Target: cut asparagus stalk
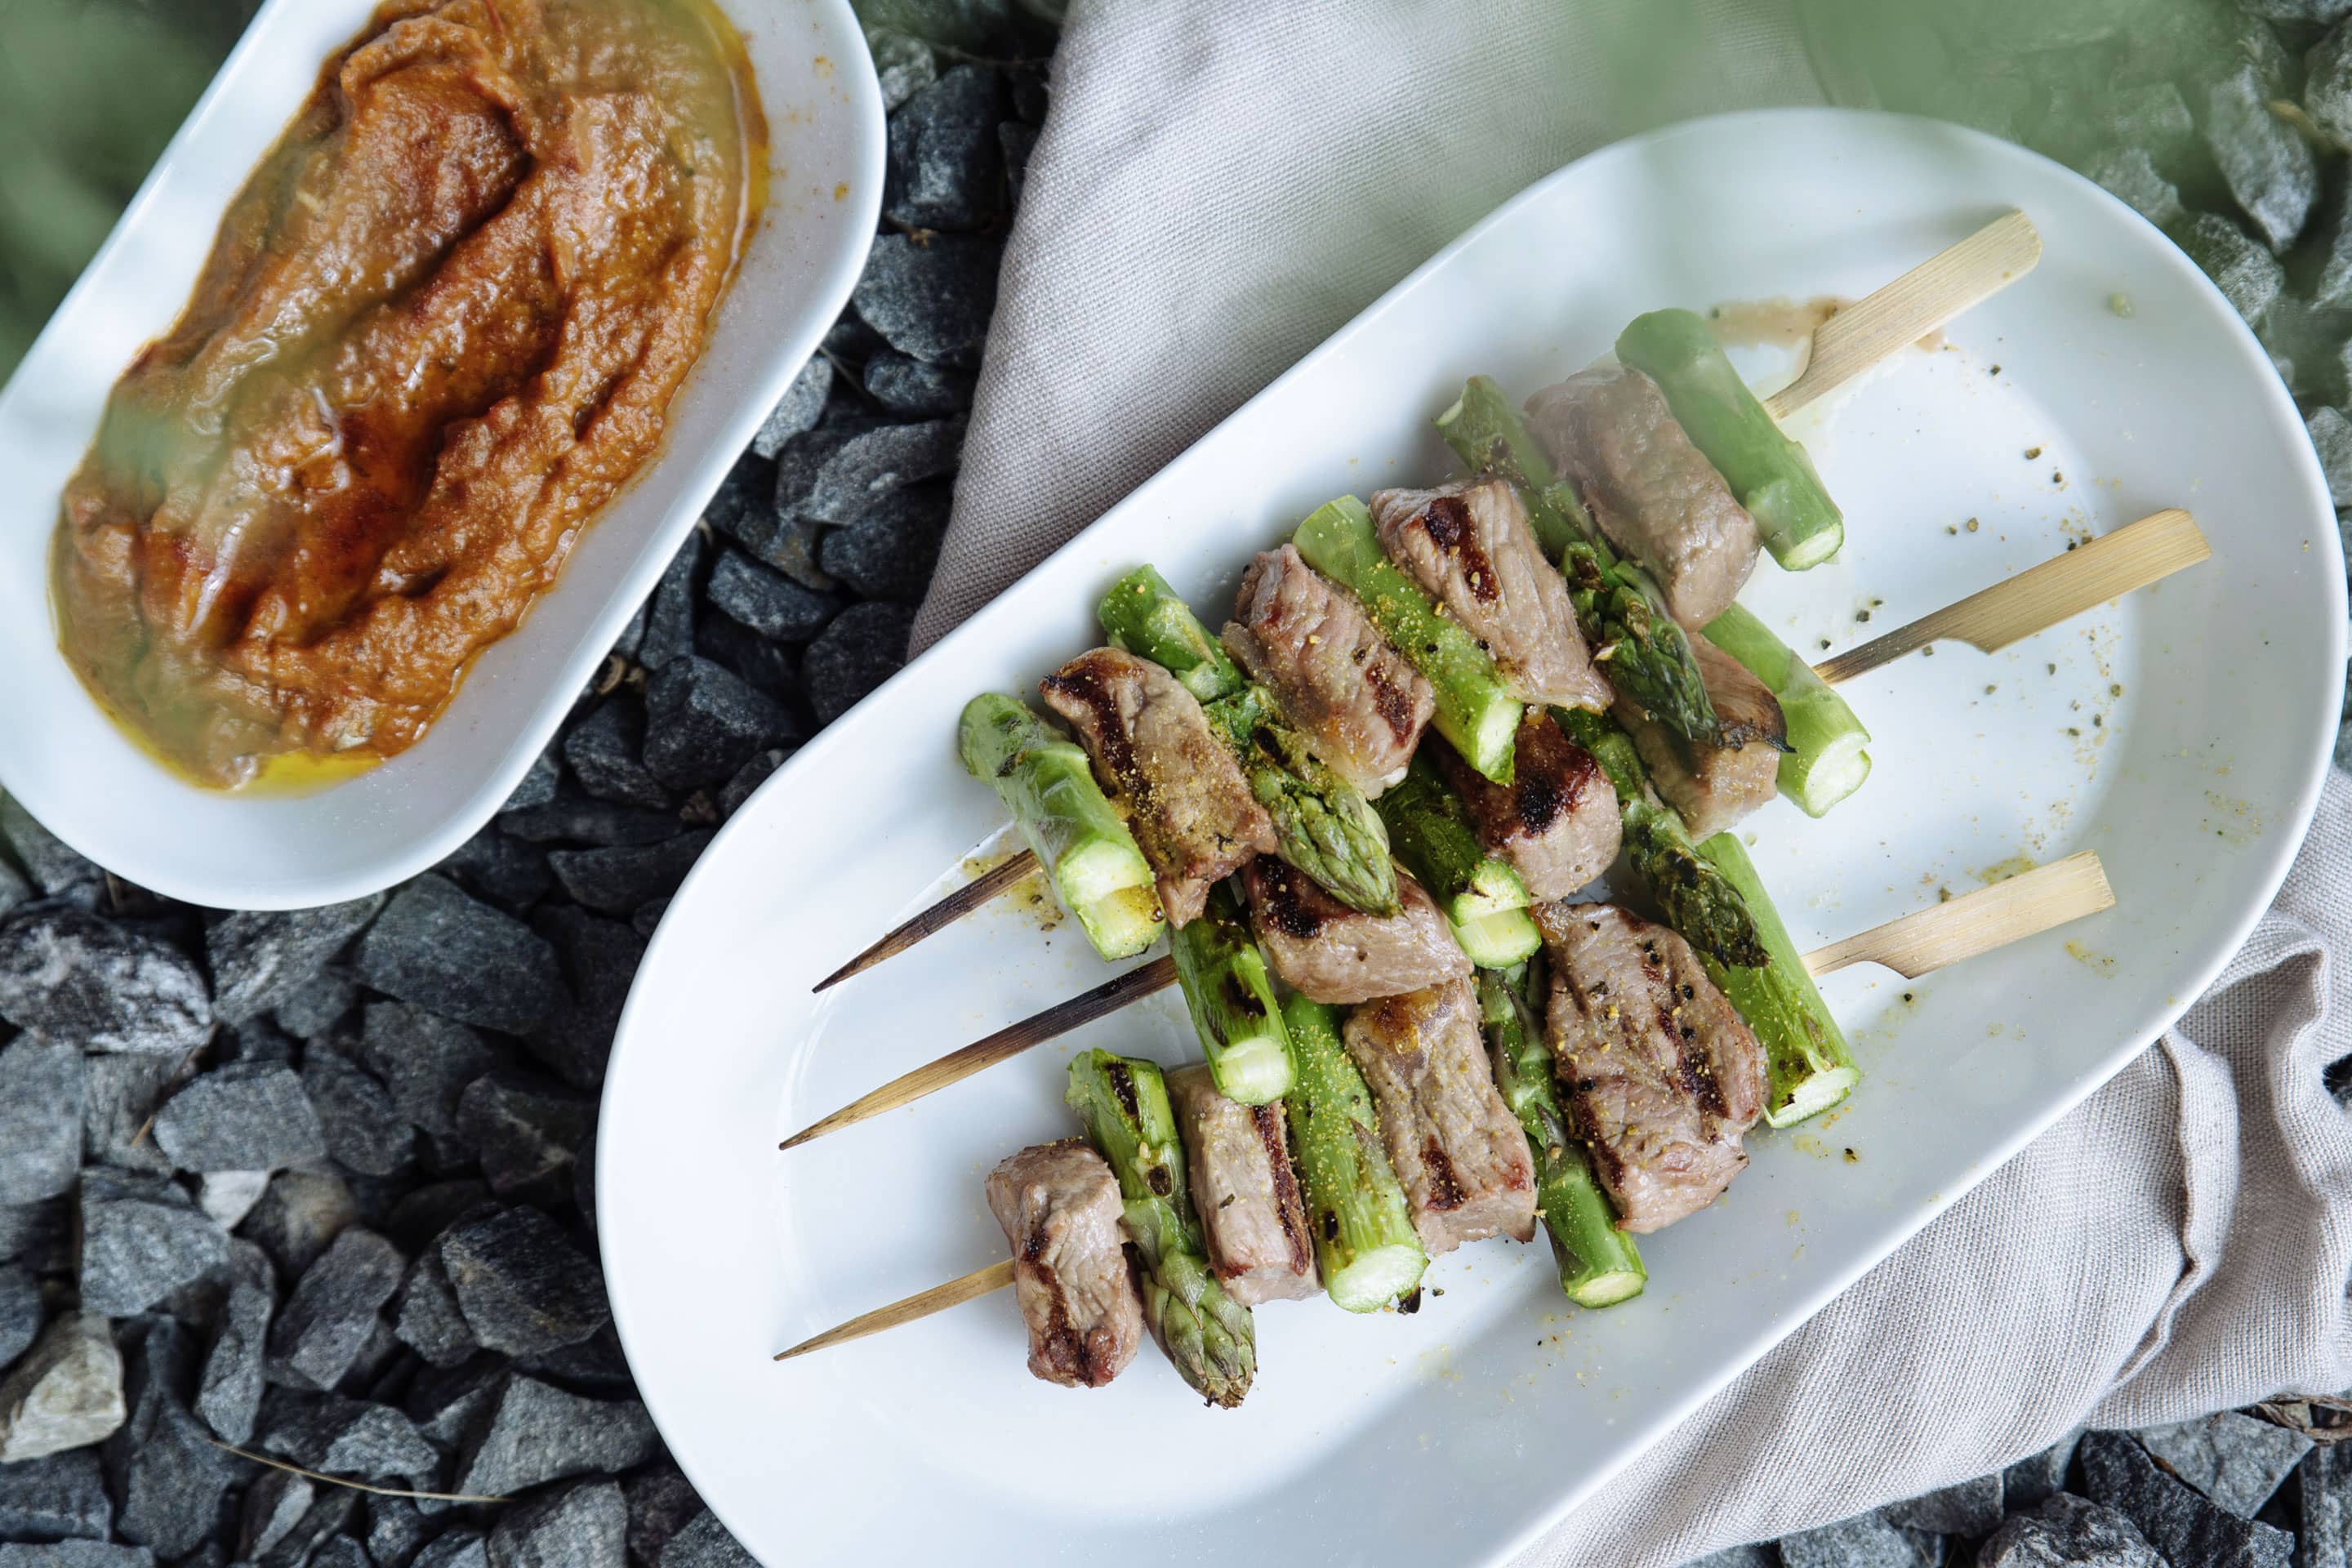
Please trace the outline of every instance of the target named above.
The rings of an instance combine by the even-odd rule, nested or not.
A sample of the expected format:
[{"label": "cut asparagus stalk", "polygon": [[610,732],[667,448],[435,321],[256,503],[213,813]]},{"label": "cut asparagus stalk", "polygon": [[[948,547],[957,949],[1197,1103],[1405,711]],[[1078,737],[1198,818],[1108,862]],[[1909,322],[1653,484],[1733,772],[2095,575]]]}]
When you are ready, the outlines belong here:
[{"label": "cut asparagus stalk", "polygon": [[1618,556],[1568,484],[1560,479],[1518,412],[1491,377],[1471,378],[1460,397],[1435,422],[1443,437],[1468,467],[1506,479],[1517,488],[1541,543],[1563,569],[1581,629],[1613,684],[1666,727],[1687,739],[1715,744],[1721,731],[1685,634],[1666,610],[1662,593],[1645,570]]},{"label": "cut asparagus stalk", "polygon": [[1423,752],[1415,753],[1403,778],[1381,795],[1375,807],[1386,826],[1391,851],[1457,927],[1494,913],[1526,908],[1533,900],[1517,870],[1483,848],[1463,803]]},{"label": "cut asparagus stalk", "polygon": [[1549,1229],[1563,1290],[1572,1300],[1587,1307],[1607,1307],[1641,1294],[1647,1279],[1634,1238],[1619,1227],[1616,1212],[1596,1180],[1583,1145],[1571,1135],[1554,1086],[1554,1060],[1541,1033],[1510,980],[1502,973],[1487,969],[1478,975],[1478,994],[1497,1088],[1523,1126],[1535,1155],[1538,1209]]},{"label": "cut asparagus stalk", "polygon": [[1555,709],[1552,715],[1571,738],[1595,756],[1611,780],[1620,802],[1623,852],[1650,891],[1668,924],[1704,954],[1727,964],[1762,966],[1768,958],[1744,896],[1694,845],[1679,815],[1653,797],[1635,745],[1611,715]]},{"label": "cut asparagus stalk", "polygon": [[1435,693],[1435,727],[1479,773],[1498,783],[1511,783],[1513,742],[1522,711],[1488,656],[1459,624],[1443,616],[1425,593],[1384,556],[1370,512],[1360,499],[1348,495],[1325,504],[1297,527],[1293,542],[1307,563],[1350,592],[1362,603],[1375,627],[1428,679]]},{"label": "cut asparagus stalk", "polygon": [[1116,960],[1134,955],[1151,944],[1164,925],[1151,870],[1126,824],[1100,789],[1083,749],[1054,730],[1023,701],[1003,694],[983,693],[966,705],[960,722],[960,752],[967,770],[993,787],[1064,903],[1103,958]]},{"label": "cut asparagus stalk", "polygon": [[1242,1403],[1255,1372],[1254,1322],[1250,1310],[1226,1295],[1213,1273],[1187,1191],[1186,1163],[1160,1069],[1150,1062],[1093,1049],[1071,1060],[1066,1098],[1116,1173],[1125,1200],[1125,1224],[1144,1266],[1143,1292],[1145,1320],[1182,1378],[1213,1404],[1230,1408]]},{"label": "cut asparagus stalk", "polygon": [[1341,1043],[1336,1009],[1294,994],[1283,1008],[1297,1065],[1297,1084],[1285,1102],[1318,1261],[1328,1294],[1336,1304],[1351,1312],[1378,1311],[1417,1288],[1429,1261],[1411,1221],[1405,1197],[1386,1155],[1368,1087]]},{"label": "cut asparagus stalk", "polygon": [[1525,907],[1502,910],[1450,923],[1455,939],[1475,965],[1480,968],[1503,968],[1523,962],[1540,946],[1541,931]]},{"label": "cut asparagus stalk", "polygon": [[1724,964],[1702,948],[1701,954],[1712,976],[1756,1035],[1766,1053],[1769,1080],[1765,1121],[1782,1128],[1807,1119],[1843,1100],[1860,1076],[1843,1035],[1777,913],[1751,862],[1735,834],[1717,833],[1697,847],[1742,897],[1769,962],[1760,966]]},{"label": "cut asparagus stalk", "polygon": [[1618,358],[1655,380],[1677,422],[1754,517],[1765,543],[1784,569],[1807,570],[1835,554],[1843,542],[1843,521],[1802,447],[1785,435],[1743,382],[1702,318],[1688,310],[1665,309],[1635,318],[1616,342]]},{"label": "cut asparagus stalk", "polygon": [[1246,677],[1186,604],[1153,567],[1146,563],[1120,578],[1097,606],[1097,617],[1111,645],[1164,666],[1205,705],[1240,691],[1247,683]]},{"label": "cut asparagus stalk", "polygon": [[1205,703],[1204,712],[1237,758],[1253,794],[1273,820],[1283,857],[1353,909],[1381,915],[1394,914],[1399,906],[1386,830],[1363,794],[1316,759],[1302,739],[1283,721],[1270,692],[1249,680],[1155,569],[1146,564],[1119,580],[1098,605],[1098,617],[1112,645],[1160,663]]},{"label": "cut asparagus stalk", "polygon": [[1788,749],[1780,756],[1777,779],[1779,790],[1811,816],[1819,817],[1859,788],[1870,773],[1869,734],[1847,702],[1751,612],[1736,604],[1705,627],[1706,638],[1739,662],[1773,691],[1786,719]]},{"label": "cut asparagus stalk", "polygon": [[1179,983],[1220,1093],[1244,1106],[1271,1104],[1289,1091],[1294,1075],[1290,1047],[1268,967],[1230,887],[1222,883],[1212,890],[1203,914],[1173,933],[1171,944]]}]

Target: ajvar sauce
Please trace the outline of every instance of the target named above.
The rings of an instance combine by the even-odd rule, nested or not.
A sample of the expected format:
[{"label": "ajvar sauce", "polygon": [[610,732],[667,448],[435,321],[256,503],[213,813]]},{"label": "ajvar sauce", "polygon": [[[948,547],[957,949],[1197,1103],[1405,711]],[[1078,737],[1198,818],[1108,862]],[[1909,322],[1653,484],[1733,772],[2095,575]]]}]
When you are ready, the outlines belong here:
[{"label": "ajvar sauce", "polygon": [[185,311],[117,383],[94,447],[67,489],[53,562],[62,649],[100,701],[164,759],[208,783],[234,786],[289,754],[388,757],[418,741],[450,700],[471,658],[516,626],[554,581],[584,525],[657,450],[670,399],[695,362],[756,214],[765,131],[739,38],[707,0],[394,0],[323,73],[319,88],[233,202]]}]

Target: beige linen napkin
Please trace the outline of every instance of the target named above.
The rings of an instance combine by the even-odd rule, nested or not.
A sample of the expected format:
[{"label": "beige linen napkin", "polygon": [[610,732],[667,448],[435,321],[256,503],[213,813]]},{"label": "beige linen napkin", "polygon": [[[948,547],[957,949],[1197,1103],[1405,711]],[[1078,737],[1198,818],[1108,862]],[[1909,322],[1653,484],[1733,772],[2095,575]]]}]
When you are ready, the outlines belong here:
[{"label": "beige linen napkin", "polygon": [[[1535,178],[1623,133],[1696,112],[1822,100],[1790,0],[1078,0],[1055,63],[1054,100],[1011,241],[946,549],[915,635],[920,648],[999,592],[1471,223]],[[1972,1476],[2039,1450],[2078,1423],[2141,1426],[2245,1403],[2280,1390],[2334,1391],[2352,1384],[2352,1126],[2321,1082],[2352,1038],[2352,781],[2337,773],[2287,889],[2223,979],[2173,1033],[1684,1424],[1528,1554],[1528,1563],[1664,1566],[1731,1542],[1780,1535]]]}]

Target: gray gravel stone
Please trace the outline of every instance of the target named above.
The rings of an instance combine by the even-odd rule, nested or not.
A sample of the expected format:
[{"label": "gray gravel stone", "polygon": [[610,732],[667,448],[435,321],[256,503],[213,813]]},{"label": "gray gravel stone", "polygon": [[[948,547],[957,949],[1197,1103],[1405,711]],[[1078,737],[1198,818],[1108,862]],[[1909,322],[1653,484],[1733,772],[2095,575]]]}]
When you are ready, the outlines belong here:
[{"label": "gray gravel stone", "polygon": [[646,668],[653,669],[692,647],[696,613],[697,585],[709,548],[705,533],[698,528],[689,531],[647,601],[646,628],[634,657]]},{"label": "gray gravel stone", "polygon": [[4,858],[0,858],[0,916],[4,916],[32,897],[33,889],[29,880]]},{"label": "gray gravel stone", "polygon": [[269,1331],[268,1379],[297,1388],[326,1391],[340,1384],[367,1347],[382,1309],[400,1287],[408,1264],[389,1240],[369,1230],[355,1226],[344,1229],[300,1278]]},{"label": "gray gravel stone", "polygon": [[382,992],[461,1022],[519,1035],[527,1034],[555,1010],[563,994],[554,956],[543,940],[510,916],[469,898],[445,879],[425,874],[401,889],[360,946],[356,968],[362,981]]},{"label": "gray gravel stone", "polygon": [[89,1312],[119,1317],[140,1313],[228,1261],[228,1237],[171,1181],[95,1168],[84,1172],[79,1199],[83,1242],[79,1279],[81,1304]]},{"label": "gray gravel stone", "polygon": [[537,756],[516,786],[500,806],[501,813],[544,804],[556,796],[562,775],[562,768],[557,751],[551,746]]},{"label": "gray gravel stone", "polygon": [[920,244],[908,236],[887,234],[877,237],[852,299],[859,314],[894,348],[924,361],[966,366],[976,365],[994,307],[1002,246],[996,239],[974,236],[938,235]]},{"label": "gray gravel stone", "polygon": [[487,1184],[475,1175],[426,1184],[405,1194],[387,1213],[381,1229],[413,1255],[425,1251],[452,1223],[476,1208],[495,1208]]},{"label": "gray gravel stone", "polygon": [[541,913],[535,925],[555,948],[572,1001],[554,1023],[527,1043],[533,1056],[568,1085],[588,1090],[600,1086],[615,1027],[646,945],[646,939],[627,925],[574,908],[554,908]]},{"label": "gray gravel stone", "polygon": [[1976,1538],[1989,1534],[2003,1519],[2003,1489],[2001,1473],[1994,1473],[1893,1504],[1882,1510],[1887,1521],[1896,1526],[1935,1534],[1948,1534]]},{"label": "gray gravel stone", "polygon": [[53,1545],[0,1544],[0,1568],[154,1568],[156,1558],[148,1548],[91,1541],[74,1541]]},{"label": "gray gravel stone", "polygon": [[1005,209],[1003,156],[996,128],[1004,112],[1003,87],[995,67],[976,63],[957,66],[909,99],[887,126],[888,163],[883,211],[887,221],[908,228],[964,230],[981,229],[1003,216]]},{"label": "gray gravel stone", "polygon": [[0,1205],[22,1205],[56,1196],[72,1187],[81,1154],[86,1071],[82,1054],[70,1043],[26,1034],[0,1047]]},{"label": "gray gravel stone", "polygon": [[843,608],[843,601],[835,595],[814,590],[757,563],[737,551],[723,552],[713,572],[708,597],[715,608],[763,637],[781,641],[803,643],[817,635]]},{"label": "gray gravel stone", "polygon": [[1779,1545],[1785,1568],[1924,1568],[1921,1556],[1909,1537],[1876,1512],[1863,1514],[1811,1531],[1782,1538]]},{"label": "gray gravel stone", "polygon": [[2142,1430],[2137,1434],[2143,1447],[2176,1476],[2221,1506],[2244,1518],[2253,1518],[2314,1446],[2312,1439],[2276,1425],[2236,1412],[2224,1412],[2190,1422]]},{"label": "gray gravel stone", "polygon": [[281,1279],[291,1280],[302,1274],[344,1228],[358,1220],[358,1207],[343,1178],[331,1172],[288,1171],[278,1173],[240,1228],[240,1234],[259,1245],[276,1265]]},{"label": "gray gravel stone", "polygon": [[2352,12],[2352,0],[2238,0],[2241,8],[2255,16],[2276,22],[2322,24],[2336,22]]},{"label": "gray gravel stone", "polygon": [[877,426],[856,434],[824,464],[801,510],[822,521],[845,525],[857,522],[882,499],[905,487],[953,473],[958,465],[966,426],[961,417],[907,424]]},{"label": "gray gravel stone", "polygon": [[397,1111],[415,1126],[443,1138],[457,1136],[457,1100],[467,1085],[499,1065],[499,1056],[476,1032],[464,1025],[406,1003],[371,1003],[366,1008],[361,1045],[362,1058],[385,1087]]},{"label": "gray gravel stone", "polygon": [[489,1561],[484,1536],[470,1528],[457,1527],[445,1532],[425,1546],[414,1560],[411,1568],[488,1568]]},{"label": "gray gravel stone", "polygon": [[730,817],[748,801],[751,796],[791,755],[791,751],[782,748],[772,748],[756,755],[738,771],[720,790],[717,803],[721,817]]},{"label": "gray gravel stone", "polygon": [[1039,126],[1016,121],[1001,123],[997,132],[1003,162],[1007,188],[1012,202],[1017,207],[1024,190],[1028,164],[1041,133]]},{"label": "gray gravel stone", "polygon": [[251,1440],[263,1391],[265,1359],[275,1300],[265,1284],[241,1279],[230,1287],[215,1337],[204,1361],[194,1405],[194,1413],[225,1442],[241,1446]]},{"label": "gray gravel stone", "polygon": [[462,1363],[480,1347],[460,1310],[437,1251],[427,1251],[414,1262],[396,1306],[394,1329],[397,1337],[434,1367],[447,1368]]},{"label": "gray gravel stone", "polygon": [[[703,514],[706,523],[718,533],[739,542],[755,557],[813,589],[828,590],[835,585],[815,574],[813,526],[801,523],[793,505],[778,503],[779,477],[784,464],[753,456],[737,460]],[[793,454],[796,490],[813,481],[813,468],[803,473],[811,444],[830,445],[842,437],[839,433],[820,437],[803,430],[787,437],[776,450]],[[820,356],[814,363],[825,364],[830,378],[832,360]]]},{"label": "gray gravel stone", "polygon": [[300,1394],[273,1388],[266,1398],[256,1445],[264,1452],[331,1475],[381,1481],[392,1478],[406,1479],[417,1489],[434,1489],[440,1468],[439,1456],[408,1416],[391,1405],[333,1394]]},{"label": "gray gravel stone", "polygon": [[825,569],[863,596],[918,604],[929,585],[948,524],[952,500],[951,488],[944,483],[927,483],[908,488],[880,499],[852,524],[832,531],[823,542],[821,560]]},{"label": "gray gravel stone", "polygon": [[479,831],[436,866],[436,869],[457,879],[467,890],[511,909],[525,909],[551,891],[554,882],[541,852],[493,826]]},{"label": "gray gravel stone", "polygon": [[[653,810],[667,810],[675,804],[671,791],[646,769],[642,755],[646,730],[646,710],[638,697],[625,691],[614,694],[585,719],[572,728],[562,742],[563,753],[582,788],[596,799]],[[671,651],[662,668],[690,653],[691,637],[686,648]]]},{"label": "gray gravel stone", "polygon": [[2168,232],[2211,279],[2240,315],[2250,323],[2259,324],[2284,287],[2284,271],[2276,258],[2229,220],[2209,214],[2194,214]]},{"label": "gray gravel stone", "polygon": [[47,906],[19,910],[0,923],[0,1018],[94,1051],[182,1055],[205,1040],[212,1026],[211,1004],[205,978],[191,959],[168,943],[74,909]]},{"label": "gray gravel stone", "polygon": [[301,1085],[317,1114],[326,1149],[344,1170],[364,1175],[389,1176],[406,1167],[415,1154],[415,1133],[386,1088],[357,1063],[335,1050],[315,1049],[309,1053],[301,1075]]},{"label": "gray gravel stone", "polygon": [[372,1561],[366,1549],[358,1540],[347,1535],[330,1537],[320,1545],[310,1560],[309,1568],[373,1568]]},{"label": "gray gravel stone", "polygon": [[2284,251],[2301,234],[2320,195],[2318,161],[2308,142],[2273,111],[2258,67],[2249,63],[2235,69],[2209,88],[2205,137],[2233,198],[2273,251]]},{"label": "gray gravel stone", "polygon": [[310,1479],[282,1469],[266,1469],[247,1489],[241,1503],[237,1553],[240,1560],[250,1561],[267,1557],[299,1527],[310,1510],[321,1487]]},{"label": "gray gravel stone", "polygon": [[95,1447],[82,1447],[45,1457],[0,1465],[0,1540],[23,1542],[54,1542],[73,1539],[105,1540],[110,1532],[112,1504],[107,1491],[99,1455]]},{"label": "gray gravel stone", "polygon": [[576,843],[602,847],[656,843],[675,836],[680,829],[680,820],[674,812],[645,809],[568,795],[541,806],[521,810],[501,819],[502,830],[532,844]]},{"label": "gray gravel stone", "polygon": [[2115,1510],[2062,1491],[2043,1500],[2033,1510],[2011,1517],[1982,1543],[1977,1561],[1979,1568],[2166,1568],[2165,1563],[2128,1518]]},{"label": "gray gravel stone", "polygon": [[171,1319],[155,1319],[135,1333],[128,1379],[129,1419],[106,1443],[103,1460],[119,1506],[115,1531],[169,1558],[197,1550],[211,1534],[226,1494],[246,1475],[246,1465],[217,1447],[178,1395],[194,1365],[194,1349],[185,1328]]},{"label": "gray gravel stone", "polygon": [[369,1562],[376,1568],[407,1568],[419,1551],[439,1528],[439,1521],[424,1514],[416,1503],[405,1499],[370,1496],[364,1506],[368,1521],[364,1539]]},{"label": "gray gravel stone", "polygon": [[2313,410],[2306,420],[2307,429],[2327,480],[2331,499],[2337,508],[2352,507],[2352,421],[2336,408],[2322,406]]},{"label": "gray gravel stone", "polygon": [[5,1372],[32,1345],[44,1326],[45,1311],[39,1282],[33,1271],[22,1263],[0,1263],[0,1372]]},{"label": "gray gravel stone", "polygon": [[2352,1445],[2339,1444],[2318,1446],[2298,1467],[2294,1500],[2294,1516],[2299,1532],[2296,1568],[2352,1568]]},{"label": "gray gravel stone", "polygon": [[2190,1487],[2160,1470],[2144,1448],[2126,1433],[2092,1432],[2084,1436],[2080,1449],[2088,1496],[2128,1517],[2148,1542],[2172,1564],[2196,1564],[2200,1568],[2288,1568],[2294,1538],[2283,1530],[2250,1521],[2213,1504]]},{"label": "gray gravel stone", "polygon": [[126,1415],[122,1363],[104,1318],[92,1310],[58,1316],[0,1383],[0,1467],[100,1442],[123,1424]]},{"label": "gray gravel stone", "polygon": [[82,1143],[83,1160],[156,1174],[168,1173],[169,1162],[148,1132],[151,1119],[182,1075],[182,1058],[174,1057],[120,1054],[92,1056],[85,1063]]},{"label": "gray gravel stone", "polygon": [[788,438],[814,427],[823,412],[834,384],[835,368],[831,360],[819,353],[806,362],[770,413],[751,443],[751,449],[762,458],[774,459]]},{"label": "gray gravel stone", "polygon": [[648,846],[554,851],[548,858],[560,881],[576,902],[606,914],[625,915],[649,900],[674,893],[712,837],[711,830],[702,829],[678,835],[662,843]]},{"label": "gray gravel stone", "polygon": [[234,1230],[252,1210],[267,1190],[271,1173],[268,1170],[232,1171],[204,1173],[197,1184],[197,1206],[225,1230]]},{"label": "gray gravel stone", "polygon": [[572,1199],[575,1209],[593,1232],[596,1226],[594,1178],[597,1133],[593,1128],[578,1147],[572,1165]]},{"label": "gray gravel stone", "polygon": [[296,1039],[311,1039],[326,1034],[354,1011],[360,1001],[360,988],[348,971],[331,965],[296,988],[278,1005],[272,1016],[278,1027]]},{"label": "gray gravel stone", "polygon": [[205,931],[205,951],[213,979],[215,1015],[224,1022],[239,1023],[278,1007],[366,928],[386,901],[378,894],[356,900],[307,910],[278,911],[235,911],[215,921]]},{"label": "gray gravel stone", "polygon": [[2307,55],[2303,102],[2313,121],[2323,131],[2341,141],[2352,141],[2352,25],[2337,25]]},{"label": "gray gravel stone", "polygon": [[673,1461],[664,1458],[628,1477],[623,1483],[628,1515],[627,1548],[634,1562],[657,1564],[662,1546],[705,1507],[698,1496]]},{"label": "gray gravel stone", "polygon": [[715,1514],[706,1509],[671,1537],[658,1559],[658,1568],[759,1568],[757,1562],[730,1534]]},{"label": "gray gravel stone", "polygon": [[261,1063],[293,1064],[301,1053],[301,1041],[280,1026],[273,1016],[251,1019],[237,1025],[228,1026],[217,1032],[209,1054],[214,1063]]},{"label": "gray gravel stone", "polygon": [[868,395],[895,414],[914,418],[937,418],[959,413],[971,407],[976,379],[971,372],[926,363],[887,348],[871,356],[864,368],[862,382]]},{"label": "gray gravel stone", "polygon": [[60,1198],[27,1204],[0,1205],[0,1259],[21,1260],[37,1273],[56,1272],[68,1266],[71,1226],[69,1200]]},{"label": "gray gravel stone", "polygon": [[655,775],[676,789],[688,790],[720,784],[746,761],[791,728],[785,710],[775,700],[717,662],[697,656],[672,660],[652,678],[646,692],[647,731],[644,761]]},{"label": "gray gravel stone", "polygon": [[659,1447],[655,1429],[642,1405],[634,1400],[603,1401],[583,1398],[528,1376],[509,1376],[458,1452],[453,1485],[457,1491],[490,1495],[512,1495],[556,1480],[589,1474],[610,1474],[632,1468],[652,1456]]},{"label": "gray gravel stone", "polygon": [[582,1482],[563,1490],[509,1509],[496,1521],[488,1540],[489,1568],[625,1568],[625,1507],[619,1486],[611,1480]]},{"label": "gray gravel stone", "polygon": [[2106,153],[2084,171],[2098,184],[2125,202],[2150,222],[2161,227],[2172,224],[2185,215],[2177,188],[2158,171],[2146,151],[2134,148]]},{"label": "gray gravel stone", "polygon": [[911,607],[884,602],[856,605],[842,614],[811,647],[803,661],[803,682],[820,723],[831,723],[903,666],[913,621]]},{"label": "gray gravel stone", "polygon": [[894,110],[938,79],[936,60],[929,44],[895,29],[870,28],[866,35],[879,82],[886,111]]},{"label": "gray gravel stone", "polygon": [[787,700],[798,692],[798,658],[793,647],[771,640],[725,615],[708,617],[697,631],[697,651],[705,658],[717,661],[767,695]]},{"label": "gray gravel stone", "polygon": [[609,1321],[610,1312],[600,1270],[551,1220],[535,1209],[519,1206],[459,1221],[442,1238],[439,1250],[463,1315],[479,1342],[487,1348],[509,1355],[539,1354],[587,1339]]},{"label": "gray gravel stone", "polygon": [[167,1100],[156,1114],[152,1135],[177,1169],[200,1173],[267,1171],[317,1158],[326,1151],[326,1137],[299,1076],[283,1063],[241,1062],[220,1067],[189,1080]]},{"label": "gray gravel stone", "polygon": [[98,881],[101,876],[100,868],[48,832],[14,798],[0,793],[0,839],[5,841],[37,888],[45,894],[53,895],[82,884]]},{"label": "gray gravel stone", "polygon": [[410,1385],[403,1405],[422,1434],[443,1449],[455,1450],[478,1426],[496,1398],[509,1369],[497,1356],[478,1355],[454,1368],[422,1370]]},{"label": "gray gravel stone", "polygon": [[462,1095],[459,1116],[461,1137],[478,1152],[483,1173],[493,1193],[504,1198],[554,1204],[570,1194],[573,1153],[595,1122],[595,1101],[536,1075],[502,1070],[478,1079]]}]

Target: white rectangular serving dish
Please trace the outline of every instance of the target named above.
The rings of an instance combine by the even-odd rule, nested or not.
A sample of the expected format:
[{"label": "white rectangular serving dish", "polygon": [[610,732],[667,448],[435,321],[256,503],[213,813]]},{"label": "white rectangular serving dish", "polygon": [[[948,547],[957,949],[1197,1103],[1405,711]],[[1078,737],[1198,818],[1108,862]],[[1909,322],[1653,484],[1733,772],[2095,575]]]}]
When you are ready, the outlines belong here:
[{"label": "white rectangular serving dish", "polygon": [[359,777],[304,794],[219,792],[190,783],[154,762],[99,709],[58,650],[47,565],[62,487],[89,448],[110,386],[145,344],[178,318],[231,197],[311,90],[325,59],[366,26],[377,0],[268,0],[0,395],[0,652],[12,683],[0,729],[0,784],[62,839],[117,874],[167,896],[222,908],[296,908],[354,898],[399,881],[438,861],[486,822],[541,751],[759,425],[847,300],[872,240],[882,193],[885,123],[864,35],[845,0],[719,0],[744,37],[771,132],[768,206],[713,321],[709,347],[671,405],[665,446],[581,539],[560,579],[519,629],[478,659],[456,699],[422,742]]}]

